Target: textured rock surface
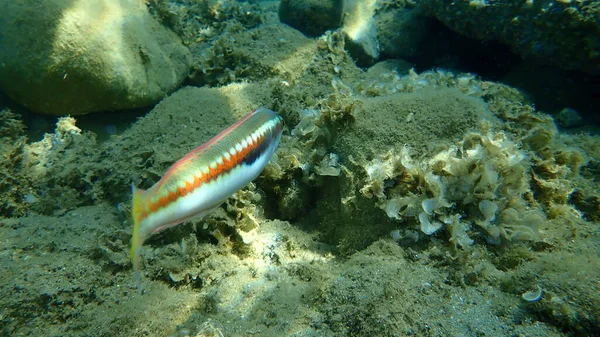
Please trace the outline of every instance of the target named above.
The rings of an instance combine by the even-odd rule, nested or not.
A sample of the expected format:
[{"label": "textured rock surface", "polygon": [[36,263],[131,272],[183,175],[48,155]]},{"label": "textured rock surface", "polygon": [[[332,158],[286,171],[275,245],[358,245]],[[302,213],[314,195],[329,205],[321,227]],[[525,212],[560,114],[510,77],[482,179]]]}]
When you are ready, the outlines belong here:
[{"label": "textured rock surface", "polygon": [[309,36],[313,37],[320,36],[328,30],[334,30],[340,28],[346,40],[346,48],[356,62],[361,66],[371,65],[379,58],[379,44],[377,38],[377,30],[375,24],[374,14],[378,4],[377,0],[360,1],[356,0],[330,0],[326,1],[304,0],[282,0],[279,6],[279,17],[281,22],[287,24]]},{"label": "textured rock surface", "polygon": [[301,31],[309,36],[319,36],[329,29],[337,29],[340,25],[342,20],[343,6],[343,0],[282,0],[279,7],[279,15],[281,22],[285,23]]},{"label": "textured rock surface", "polygon": [[342,30],[346,39],[346,48],[355,60],[359,66],[369,66],[375,63],[379,56],[379,45],[375,23],[374,14],[378,4],[376,0],[346,0],[344,4],[344,20]]},{"label": "textured rock surface", "polygon": [[5,2],[0,17],[0,88],[16,101],[37,112],[56,115],[70,114],[75,115],[97,111],[133,108],[151,105],[178,87],[189,71],[190,56],[188,49],[181,44],[177,36],[162,26],[149,15],[142,0],[45,0],[33,2],[25,0]]},{"label": "textured rock surface", "polygon": [[431,48],[425,48],[432,44],[430,39],[433,33],[431,28],[433,20],[425,15],[424,11],[419,8],[413,8],[406,6],[399,6],[399,7],[383,9],[376,14],[375,20],[381,52],[383,58],[392,58],[408,60],[419,58],[428,57],[422,54],[426,51],[431,51]]},{"label": "textured rock surface", "polygon": [[525,1],[504,0],[488,1],[464,1],[424,0],[419,3],[424,6],[437,18],[452,29],[469,37],[485,40],[498,40],[508,45],[523,58],[533,58],[566,69],[577,69],[596,74],[600,74],[600,2],[596,1],[545,0]]}]

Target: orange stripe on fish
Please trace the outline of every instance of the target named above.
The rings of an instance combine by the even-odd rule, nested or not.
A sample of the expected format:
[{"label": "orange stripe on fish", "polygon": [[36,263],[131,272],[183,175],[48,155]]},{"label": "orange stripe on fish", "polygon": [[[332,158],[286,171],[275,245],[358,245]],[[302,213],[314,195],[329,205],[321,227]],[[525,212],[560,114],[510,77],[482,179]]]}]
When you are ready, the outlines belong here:
[{"label": "orange stripe on fish", "polygon": [[148,190],[141,190],[133,187],[133,201],[132,214],[134,225],[130,255],[138,278],[140,248],[146,239],[154,234],[183,222],[191,218],[203,215],[215,208],[236,191],[242,188],[257,177],[269,161],[278,146],[282,131],[282,118],[274,112],[265,108],[259,108],[250,113],[201,146],[193,150],[171,166],[160,180]]}]

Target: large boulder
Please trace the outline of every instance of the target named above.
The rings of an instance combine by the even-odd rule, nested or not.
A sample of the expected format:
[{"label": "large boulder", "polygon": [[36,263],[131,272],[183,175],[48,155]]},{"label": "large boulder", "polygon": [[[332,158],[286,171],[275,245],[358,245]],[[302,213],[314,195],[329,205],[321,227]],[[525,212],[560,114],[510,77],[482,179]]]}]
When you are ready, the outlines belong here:
[{"label": "large boulder", "polygon": [[361,67],[371,65],[379,58],[379,45],[375,23],[374,14],[378,6],[378,0],[282,0],[279,5],[279,17],[281,22],[285,23],[307,35],[313,37],[320,36],[328,30],[335,30],[340,28],[346,42],[346,48],[350,54]]},{"label": "large boulder", "polygon": [[316,37],[322,35],[325,31],[337,29],[340,25],[343,18],[344,0],[282,0],[279,5],[279,17],[281,21],[295,28],[309,36]]},{"label": "large boulder", "polygon": [[564,69],[575,69],[600,75],[600,1],[545,0],[525,1],[503,0],[488,1],[482,0],[460,1],[434,0],[421,0],[418,6],[423,6],[431,14],[450,28],[466,36],[477,39],[490,41],[497,40],[511,47],[513,51],[522,57],[533,59],[557,66]]},{"label": "large boulder", "polygon": [[98,111],[134,108],[153,104],[178,87],[188,73],[191,59],[189,50],[182,45],[178,37],[155,20],[148,12],[142,0],[16,0],[4,2],[0,17],[0,89],[16,101],[39,113],[58,115],[70,114],[75,115]]}]

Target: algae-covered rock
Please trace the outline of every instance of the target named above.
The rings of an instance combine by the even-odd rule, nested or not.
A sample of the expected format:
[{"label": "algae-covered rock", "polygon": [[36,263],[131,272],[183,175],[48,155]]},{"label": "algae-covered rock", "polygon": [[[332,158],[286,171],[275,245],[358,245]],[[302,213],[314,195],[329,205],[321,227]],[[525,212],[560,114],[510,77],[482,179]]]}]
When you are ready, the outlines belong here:
[{"label": "algae-covered rock", "polygon": [[401,6],[397,8],[383,8],[378,11],[375,16],[375,25],[377,29],[378,39],[380,46],[382,58],[388,58],[410,60],[430,58],[436,54],[443,54],[435,49],[441,47],[439,43],[430,43],[433,33],[433,20],[427,16],[421,7]]},{"label": "algae-covered rock", "polygon": [[527,1],[499,0],[494,1],[478,0],[449,2],[440,0],[425,0],[419,3],[426,7],[434,16],[452,29],[468,37],[489,41],[498,40],[509,46],[522,57],[537,59],[564,69],[577,69],[596,74],[600,73],[600,4],[596,1],[566,1],[544,0]]},{"label": "algae-covered rock", "polygon": [[240,30],[240,26],[246,29],[254,28],[263,23],[264,17],[263,12],[256,2],[251,1],[225,0],[204,0],[200,1],[180,0],[147,0],[146,3],[151,14],[157,19],[181,37],[183,44],[188,45],[194,53],[194,45],[203,43],[228,32]]},{"label": "algae-covered rock", "polygon": [[281,21],[297,29],[307,35],[315,37],[323,34],[328,30],[334,30],[340,28],[346,40],[346,48],[359,65],[372,65],[379,56],[379,44],[377,38],[377,30],[375,24],[374,14],[379,2],[375,0],[362,1],[352,0],[334,0],[324,1],[302,0],[285,0],[280,2],[279,11],[279,17]]},{"label": "algae-covered rock", "polygon": [[379,58],[379,44],[377,36],[377,29],[375,25],[374,13],[378,5],[376,0],[359,1],[357,0],[346,0],[344,6],[345,16],[342,29],[341,29],[345,36],[347,45],[346,47],[348,51],[356,61],[358,65],[364,66],[371,65]]},{"label": "algae-covered rock", "polygon": [[2,109],[0,112],[0,216],[22,216],[26,214],[26,202],[34,200],[29,194],[30,182],[24,177],[24,173],[21,169],[22,155],[22,149],[26,143],[25,130],[25,125],[19,116],[8,109]]},{"label": "algae-covered rock", "polygon": [[[202,50],[194,54],[194,64],[190,78],[190,83],[198,86],[207,85],[213,86],[218,85],[223,85],[243,79],[251,80],[258,79],[267,75],[280,76],[289,81],[298,77],[308,68],[310,59],[314,58],[317,46],[316,41],[305,37],[298,31],[283,24],[265,25],[251,30],[235,32],[221,37]],[[299,55],[299,57],[290,57],[290,50],[294,51],[293,56]],[[269,53],[264,52],[269,49]]]},{"label": "algae-covered rock", "polygon": [[330,29],[335,29],[339,27],[341,23],[343,15],[343,0],[282,0],[279,6],[279,17],[281,21],[301,31],[309,36],[318,36]]},{"label": "algae-covered rock", "polygon": [[0,88],[16,101],[37,112],[56,115],[72,114],[77,115],[96,111],[135,108],[152,104],[176,88],[188,73],[190,58],[188,49],[181,44],[177,36],[162,26],[149,15],[143,1],[135,0],[46,0],[33,2],[21,0],[5,3],[0,14],[0,65]]},{"label": "algae-covered rock", "polygon": [[423,90],[413,93],[401,93],[379,97],[365,98],[360,108],[355,112],[356,121],[344,133],[340,134],[334,146],[337,151],[344,156],[353,156],[361,158],[372,158],[377,155],[386,153],[391,147],[401,148],[406,144],[417,150],[422,151],[427,147],[432,148],[447,146],[460,139],[463,133],[477,126],[477,122],[481,118],[491,117],[482,101],[465,95],[456,89],[442,89],[440,90]]}]

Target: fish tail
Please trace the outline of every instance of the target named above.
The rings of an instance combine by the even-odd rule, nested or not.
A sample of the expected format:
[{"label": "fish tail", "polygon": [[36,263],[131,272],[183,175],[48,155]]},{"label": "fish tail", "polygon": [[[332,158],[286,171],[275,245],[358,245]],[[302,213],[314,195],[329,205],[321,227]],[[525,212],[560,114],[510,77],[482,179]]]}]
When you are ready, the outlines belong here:
[{"label": "fish tail", "polygon": [[143,239],[140,235],[140,222],[141,216],[145,209],[145,205],[143,196],[145,191],[140,189],[136,188],[132,182],[133,201],[132,202],[132,215],[134,224],[132,237],[131,244],[130,255],[133,266],[135,277],[136,287],[140,290],[140,253],[141,247],[143,243]]}]

